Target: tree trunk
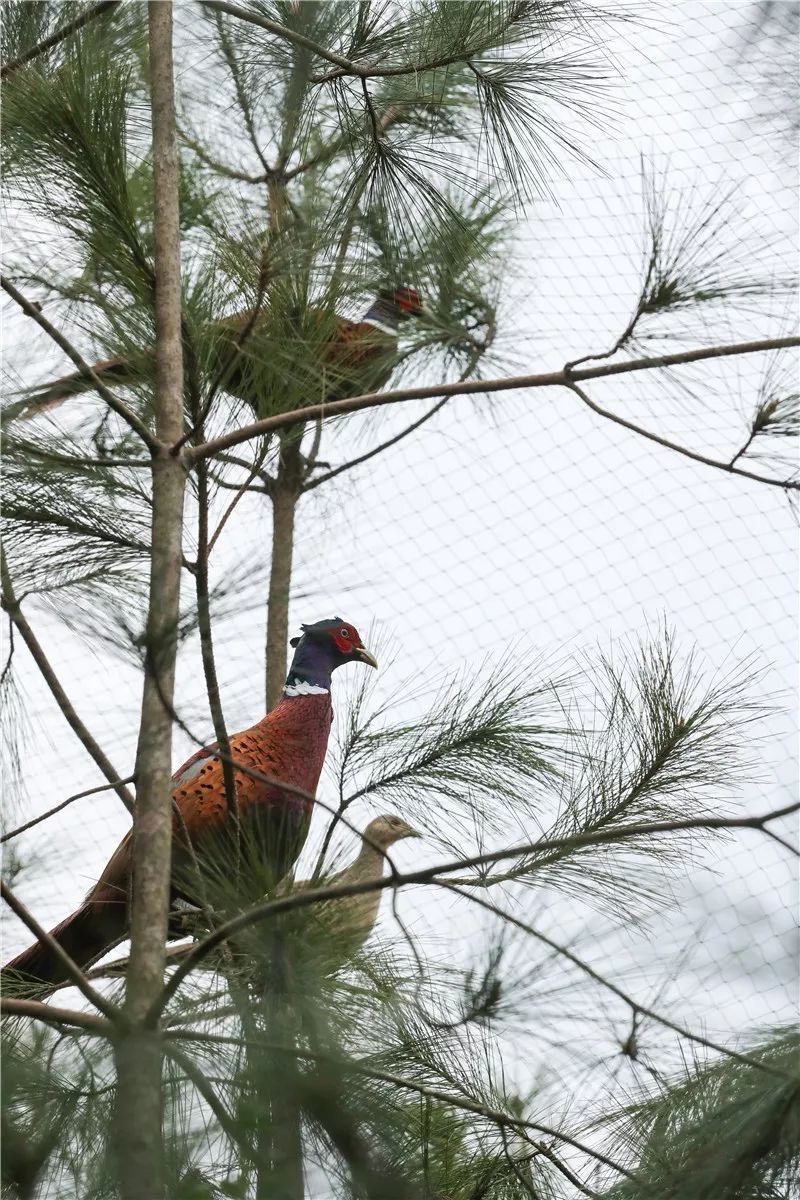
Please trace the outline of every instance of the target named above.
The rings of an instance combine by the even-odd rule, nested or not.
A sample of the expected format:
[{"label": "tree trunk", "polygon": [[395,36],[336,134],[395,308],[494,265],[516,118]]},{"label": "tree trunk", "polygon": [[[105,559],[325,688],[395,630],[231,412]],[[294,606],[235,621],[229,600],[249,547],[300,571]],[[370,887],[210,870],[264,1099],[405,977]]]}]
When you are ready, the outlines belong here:
[{"label": "tree trunk", "polygon": [[122,1200],[160,1200],[165,1190],[162,1126],[161,1053],[158,1030],[148,1028],[147,1014],[162,990],[169,895],[171,828],[172,714],[181,574],[181,552],[185,473],[181,456],[171,456],[168,449],[183,433],[183,381],[177,143],[176,139],[172,57],[172,0],[154,0],[149,5],[152,128],[153,132],[156,350],[155,407],[156,434],[163,447],[154,451],[152,467],[153,502],[150,589],[147,619],[144,688],[137,750],[130,955],[125,1010],[130,1029],[116,1043],[116,1062],[118,1079],[114,1136]]},{"label": "tree trunk", "polygon": [[268,597],[266,649],[266,707],[269,712],[279,701],[284,684],[287,667],[287,649],[289,637],[289,603],[293,557],[295,513],[301,491],[303,460],[301,452],[302,427],[288,430],[282,437],[278,469],[273,483],[271,497],[273,513],[272,550]]}]

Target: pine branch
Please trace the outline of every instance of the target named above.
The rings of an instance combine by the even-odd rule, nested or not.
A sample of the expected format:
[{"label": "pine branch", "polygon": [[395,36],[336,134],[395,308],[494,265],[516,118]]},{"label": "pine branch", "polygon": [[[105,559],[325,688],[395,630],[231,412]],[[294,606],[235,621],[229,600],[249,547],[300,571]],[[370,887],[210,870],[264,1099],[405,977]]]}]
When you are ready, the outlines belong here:
[{"label": "pine branch", "polygon": [[258,141],[252,109],[242,84],[241,75],[234,50],[226,33],[221,13],[217,12],[214,16],[220,45],[233,82],[236,96],[242,115],[246,131],[254,151],[263,169],[265,180],[269,180],[273,174],[269,163],[264,154]]},{"label": "pine branch", "polygon": [[402,873],[392,870],[386,878],[359,883],[313,888],[260,904],[220,925],[197,945],[168,981],[158,1005],[149,1015],[154,1021],[192,970],[214,948],[249,926],[283,912],[339,898],[422,883],[439,884],[441,876],[514,858],[521,858],[551,850],[589,846],[610,845],[655,834],[664,834],[695,829],[751,829],[763,832],[767,823],[800,810],[800,802],[754,817],[743,818],[703,816],[689,819],[631,824],[564,838],[546,839],[467,857],[414,872]]},{"label": "pine branch", "polygon": [[33,916],[18,898],[4,880],[0,880],[0,895],[19,919],[23,922],[36,939],[52,953],[63,966],[74,986],[78,988],[87,1000],[110,1021],[117,1022],[120,1016],[118,1010],[103,997],[89,982],[81,969],[61,945]]},{"label": "pine branch", "polygon": [[664,1084],[656,1095],[603,1116],[595,1126],[611,1130],[621,1144],[636,1155],[636,1184],[623,1181],[604,1194],[607,1200],[639,1200],[656,1195],[665,1200],[695,1200],[712,1196],[717,1200],[738,1200],[745,1197],[774,1198],[791,1195],[800,1167],[800,1145],[797,1134],[797,1116],[800,1093],[797,1031],[791,1027],[770,1031],[769,1038],[753,1046],[747,1063],[725,1060],[699,1066]]},{"label": "pine branch", "polygon": [[[303,422],[408,401],[458,395],[490,394],[517,389],[556,387],[574,388],[577,382],[733,356],[758,353],[800,346],[800,337],[785,337],[700,348],[682,352],[584,368],[493,379],[472,380],[428,386],[403,388],[362,395],[274,415],[214,439],[186,452],[190,461],[216,454],[259,436]],[[728,463],[700,458],[707,464],[741,476],[789,490],[800,490],[800,483],[790,480],[778,480],[733,467]],[[668,448],[695,455],[669,442]]]},{"label": "pine branch", "polygon": [[443,881],[441,886],[467,899],[471,902],[490,912],[546,945],[557,954],[570,962],[595,982],[610,992],[627,1005],[634,1017],[645,1017],[671,1030],[687,1040],[737,1061],[769,1071],[769,1067],[747,1055],[694,1032],[645,1005],[640,1004],[616,984],[601,974],[593,967],[567,947],[557,942],[528,923],[483,897],[465,889],[461,884],[451,881]]},{"label": "pine branch", "polygon": [[69,22],[19,56],[0,67],[0,78],[5,78],[21,66],[40,56],[60,43],[111,8],[116,7],[120,0],[101,0],[73,20]]},{"label": "pine branch", "polygon": [[161,448],[160,444],[134,412],[114,395],[72,345],[43,315],[34,304],[30,303],[7,278],[0,276],[0,285],[25,313],[29,317],[34,320],[75,364],[81,373],[91,381],[94,388],[112,410],[126,422],[129,426],[142,440],[152,453],[158,452]]}]

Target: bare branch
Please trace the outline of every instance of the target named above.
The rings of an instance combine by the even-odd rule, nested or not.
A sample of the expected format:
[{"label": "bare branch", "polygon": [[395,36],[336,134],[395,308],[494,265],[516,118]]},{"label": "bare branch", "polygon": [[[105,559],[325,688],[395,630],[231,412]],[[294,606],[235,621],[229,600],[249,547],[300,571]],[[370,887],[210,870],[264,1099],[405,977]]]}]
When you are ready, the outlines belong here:
[{"label": "bare branch", "polygon": [[796,490],[800,489],[800,483],[796,481],[775,479],[734,466],[738,454],[731,461],[713,459],[671,441],[628,420],[602,407],[592,400],[584,390],[571,382],[566,385],[596,414],[653,442],[692,460],[725,472],[781,488]]},{"label": "bare branch", "polygon": [[[800,346],[800,337],[792,336],[709,347],[617,363],[606,363],[569,372],[565,370],[495,379],[469,380],[376,392],[310,406],[273,416],[243,427],[187,451],[190,460],[206,457],[248,441],[255,437],[302,422],[414,400],[461,395],[487,394],[518,389],[553,387],[572,387],[578,381],[608,377],[719,358],[763,352]],[[767,477],[751,477],[793,490],[800,489],[799,483],[772,480]]]},{"label": "bare branch", "polygon": [[68,1010],[35,1000],[7,997],[3,996],[0,1000],[0,1012],[8,1016],[20,1016],[38,1020],[50,1025],[72,1025],[90,1032],[112,1037],[116,1027],[103,1018],[77,1010]]},{"label": "bare branch", "polygon": [[36,817],[8,832],[0,836],[0,844],[10,840],[16,837],[51,817],[75,801],[84,797],[102,792],[133,782],[135,777],[132,775],[125,778],[87,789],[70,796],[62,802]]},{"label": "bare branch", "polygon": [[102,0],[69,22],[16,58],[3,65],[0,69],[0,78],[4,78],[23,65],[38,57],[61,42],[117,4],[120,0]]},{"label": "bare branch", "polygon": [[119,772],[115,769],[76,712],[60,683],[49,661],[22,612],[20,603],[16,597],[4,553],[0,550],[0,572],[2,576],[2,607],[7,613],[26,645],[50,690],[62,714],[83,746],[122,801],[129,813],[133,812],[134,800]]},{"label": "bare branch", "polygon": [[183,129],[178,129],[181,139],[198,157],[206,165],[223,176],[253,185],[264,185],[268,180],[268,174],[254,175],[243,172],[231,167],[210,155],[200,142],[195,139]]},{"label": "bare branch", "polygon": [[[258,475],[260,468],[258,464],[254,465],[248,478],[244,483],[238,486],[236,493],[220,519],[214,532],[208,541],[205,553],[207,558],[211,553],[221,533],[236,507],[246,493],[251,490],[253,481]],[[199,562],[199,551],[198,553],[198,564]]]},{"label": "bare branch", "polygon": [[304,487],[303,491],[309,491],[337,476],[360,465],[381,453],[404,439],[419,428],[437,414],[451,397],[445,397],[439,401],[423,416],[396,435],[381,443],[369,451],[343,464],[308,482]]}]

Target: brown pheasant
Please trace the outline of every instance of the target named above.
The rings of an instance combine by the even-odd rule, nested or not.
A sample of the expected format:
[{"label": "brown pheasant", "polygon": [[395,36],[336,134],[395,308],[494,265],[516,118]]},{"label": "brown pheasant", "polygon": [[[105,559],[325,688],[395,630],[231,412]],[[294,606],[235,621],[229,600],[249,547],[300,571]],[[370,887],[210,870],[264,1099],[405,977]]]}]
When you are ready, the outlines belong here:
[{"label": "brown pheasant", "polygon": [[[306,836],[315,793],[324,761],[333,714],[330,691],[332,670],[350,661],[378,666],[353,626],[336,617],[303,627],[303,635],[292,643],[296,648],[280,703],[257,725],[230,738],[233,760],[278,783],[256,778],[240,769],[235,770],[240,835],[229,816],[222,766],[213,746],[200,750],[173,776],[176,814],[173,827],[173,898],[196,904],[202,900],[203,880],[234,879],[252,899],[285,875],[298,855]],[[80,967],[89,965],[126,936],[132,861],[132,836],[125,836],[81,906],[51,931],[52,935]],[[67,978],[62,963],[48,947],[37,942],[4,967],[5,983],[12,973],[24,980],[53,985]]]},{"label": "brown pheasant", "polygon": [[[259,416],[276,407],[275,400],[299,389],[306,402],[328,401],[384,387],[395,364],[399,325],[424,311],[418,293],[411,287],[382,291],[359,321],[347,320],[320,308],[311,308],[300,323],[286,318],[278,321],[267,308],[254,319],[249,310],[221,320],[204,330],[203,356],[209,377],[218,377],[224,390],[249,404]],[[71,397],[93,389],[92,378],[80,371],[59,378],[45,386],[31,389],[26,399],[10,408],[7,415],[27,418],[58,406]],[[154,365],[151,348],[136,355],[109,359],[93,364],[92,371],[106,386],[130,385],[146,377]],[[303,345],[304,353],[298,356],[298,345]]]}]

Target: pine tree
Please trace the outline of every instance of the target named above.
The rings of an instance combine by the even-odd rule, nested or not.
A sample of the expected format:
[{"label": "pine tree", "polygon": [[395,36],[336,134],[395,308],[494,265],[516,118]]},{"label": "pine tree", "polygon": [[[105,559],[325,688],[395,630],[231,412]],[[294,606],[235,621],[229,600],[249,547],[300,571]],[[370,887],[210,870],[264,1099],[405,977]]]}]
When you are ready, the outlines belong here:
[{"label": "pine tree", "polygon": [[[692,842],[733,824],[714,807],[747,779],[746,745],[755,714],[745,671],[708,685],[670,631],[559,671],[526,658],[446,681],[415,719],[373,701],[366,682],[350,699],[338,752],[339,805],[323,815],[317,860],[303,886],[288,880],[244,908],[234,861],[222,861],[186,922],[187,942],[165,952],[172,729],[196,734],[174,685],[177,650],[197,635],[207,704],[234,814],[236,791],[217,658],[225,615],[256,565],[269,558],[264,665],[267,708],[283,686],[296,531],[306,517],[302,498],[435,421],[453,394],[500,391],[495,340],[504,263],[513,255],[514,216],[584,149],[569,131],[573,113],[589,120],[605,95],[600,12],[555,0],[378,3],[207,2],[199,4],[6,4],[2,46],[7,206],[37,228],[36,242],[12,239],[6,294],[70,362],[12,389],[7,408],[3,607],[85,750],[127,806],[135,774],[137,864],[130,953],[77,979],[91,1008],[67,1009],[6,986],[3,1174],[10,1195],[255,1200],[347,1196],[384,1200],[514,1200],[577,1196],[761,1199],[790,1195],[799,1161],[797,1043],[781,1028],[742,1048],[721,1046],[643,1004],[520,914],[519,898],[552,890],[618,913],[653,901],[655,871],[668,871]],[[509,946],[518,935],[542,950],[531,971],[565,1005],[582,982],[581,1005],[612,997],[632,1023],[622,1054],[638,1063],[640,1022],[672,1032],[698,1059],[667,1074],[648,1062],[653,1088],[642,1101],[597,1109],[566,1091],[555,1123],[548,1079],[522,1092],[507,1078],[503,1044],[525,995]],[[671,322],[775,295],[782,285],[721,254],[717,236],[730,218],[727,198],[678,212],[666,182],[653,170],[644,176],[647,249],[629,323],[614,347],[568,364],[555,382],[610,419],[586,390],[614,354],[640,355],[629,369],[662,370],[642,349]],[[62,622],[141,667],[144,690],[136,765],[121,775],[83,724],[37,642],[29,598],[46,601]],[[443,903],[469,904],[491,922],[492,949],[469,966],[426,961],[397,911],[397,942],[352,936],[346,905],[418,882]],[[434,807],[470,833],[435,867],[363,878],[340,877],[342,841],[362,832],[363,804],[431,834]],[[336,376],[325,351],[339,316],[355,317],[383,289],[416,288],[425,310],[402,332],[388,378]],[[680,453],[793,494],[797,480],[751,468],[752,447],[782,448],[797,432],[797,393],[778,371],[757,400],[748,441],[728,463]],[[88,386],[50,410],[36,405],[38,384],[74,367]],[[239,575],[213,584],[214,549],[236,530],[242,550]],[[389,416],[413,381],[434,403],[409,422]],[[356,395],[375,412],[366,447],[352,434]],[[136,364],[130,377],[92,376],[89,363],[113,358]],[[257,534],[249,539],[236,523],[245,497],[258,504]],[[793,337],[712,350],[715,355],[798,344]],[[10,723],[16,703],[13,663],[0,679]],[[6,883],[3,896],[36,934],[37,926]],[[756,837],[769,834],[772,813],[749,820]]]}]

